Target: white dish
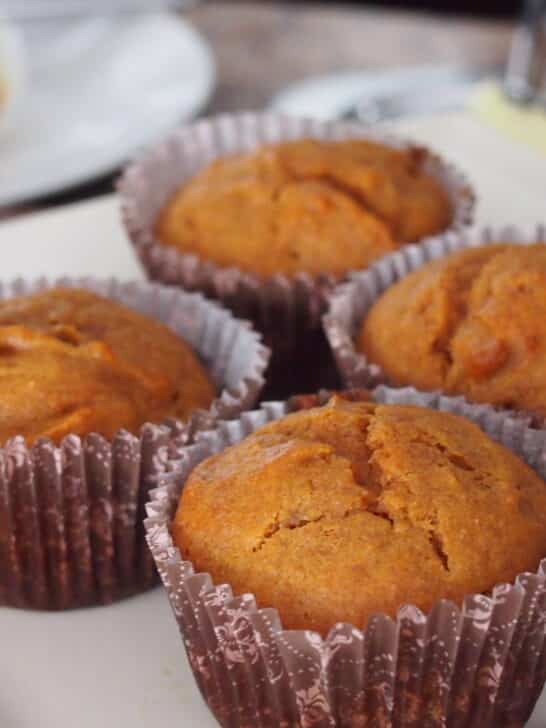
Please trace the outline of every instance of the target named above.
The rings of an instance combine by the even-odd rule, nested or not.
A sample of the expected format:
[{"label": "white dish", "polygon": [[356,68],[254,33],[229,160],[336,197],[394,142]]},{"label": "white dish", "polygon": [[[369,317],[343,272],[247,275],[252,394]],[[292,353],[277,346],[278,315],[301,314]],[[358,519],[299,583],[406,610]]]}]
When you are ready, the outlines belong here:
[{"label": "white dish", "polygon": [[409,92],[413,86],[422,92],[423,86],[440,87],[442,83],[448,84],[460,78],[460,69],[453,65],[437,66],[424,65],[407,68],[383,70],[340,71],[333,74],[309,78],[289,86],[273,98],[271,107],[288,114],[314,117],[327,120],[338,118],[361,101],[379,98],[400,92]]},{"label": "white dish", "polygon": [[0,205],[11,204],[59,191],[114,170],[140,147],[161,137],[178,123],[191,117],[201,109],[211,95],[215,76],[214,62],[207,44],[191,26],[179,17],[164,12],[133,17],[121,16],[74,22],[60,26],[49,24],[30,26],[26,38],[31,64],[31,82],[15,130],[0,141]]},{"label": "white dish", "polygon": [[[162,588],[110,607],[51,614],[0,609],[0,723],[3,728],[103,728],[171,726],[182,728],[213,728],[216,724],[204,705],[187,664],[179,634]],[[2,262],[2,277],[72,274],[114,275],[127,279],[143,276],[120,225],[116,198],[110,196],[0,224],[0,247],[7,252]],[[476,119],[463,115],[425,119],[396,125],[401,132],[431,145],[466,170],[481,192],[478,208],[478,222],[527,224],[537,221],[544,215],[543,191],[546,187],[546,167],[543,158],[489,130]],[[543,728],[546,724],[546,696],[545,692],[527,728]]]}]

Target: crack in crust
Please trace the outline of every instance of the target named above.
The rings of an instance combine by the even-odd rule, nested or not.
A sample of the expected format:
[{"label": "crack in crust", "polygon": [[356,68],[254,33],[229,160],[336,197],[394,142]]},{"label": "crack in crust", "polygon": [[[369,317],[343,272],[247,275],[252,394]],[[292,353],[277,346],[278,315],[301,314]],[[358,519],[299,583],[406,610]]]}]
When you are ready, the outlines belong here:
[{"label": "crack in crust", "polygon": [[[451,265],[447,262],[441,276],[445,286],[445,293],[450,299],[445,325],[445,330],[439,332],[438,336],[431,342],[431,350],[443,357],[444,361],[444,378],[447,384],[455,364],[452,348],[453,341],[462,327],[467,323],[470,317],[480,318],[479,311],[472,308],[470,300],[475,283],[479,280],[485,267],[501,246],[495,246],[485,251],[486,255],[476,260],[470,260],[467,268],[457,269],[456,265]],[[437,304],[435,298],[430,298],[428,302],[429,307]],[[493,365],[494,361],[490,361],[489,366]],[[484,360],[488,356],[484,354]]]},{"label": "crack in crust", "polygon": [[[272,539],[281,529],[293,530],[300,529],[311,524],[315,524],[328,518],[328,515],[324,513],[312,519],[301,518],[289,519],[283,522],[278,521],[278,512],[274,521],[267,527],[257,545],[252,550],[254,554],[261,550],[268,540]],[[394,525],[394,521],[389,515],[386,510],[375,509],[371,507],[365,508],[352,508],[344,512],[338,519],[343,520],[356,514],[365,512],[389,522],[392,528]]]},{"label": "crack in crust", "polygon": [[437,531],[431,530],[429,532],[429,541],[443,568],[446,572],[450,572],[448,556],[444,549],[443,544],[443,540],[440,534]]},{"label": "crack in crust", "polygon": [[[341,521],[357,514],[365,513],[388,522],[393,532],[398,526],[408,525],[421,530],[426,534],[434,556],[438,558],[443,570],[449,572],[449,557],[444,544],[444,539],[438,528],[438,515],[435,511],[431,518],[420,521],[411,515],[405,507],[393,512],[384,501],[389,489],[396,488],[399,483],[394,482],[377,462],[377,455],[385,444],[376,442],[369,436],[377,405],[366,400],[367,413],[364,420],[362,458],[355,459],[354,454],[350,455],[339,446],[328,442],[331,451],[321,454],[325,467],[331,466],[333,458],[339,459],[350,467],[355,484],[363,490],[362,501],[359,507],[348,509],[338,515],[322,511],[319,515],[311,517],[295,511],[282,519],[278,510],[252,550],[254,554],[260,552],[269,541],[274,538],[283,530],[296,530],[325,521]],[[434,449],[443,456],[456,468],[465,472],[474,473],[475,469],[462,454],[457,453],[440,442],[421,433],[420,437],[415,438],[411,443],[417,445],[425,445]],[[299,437],[313,439],[309,421],[299,432]],[[335,395],[330,399],[330,407],[345,401],[342,397]],[[312,494],[315,489],[314,482],[310,479],[308,485]]]}]

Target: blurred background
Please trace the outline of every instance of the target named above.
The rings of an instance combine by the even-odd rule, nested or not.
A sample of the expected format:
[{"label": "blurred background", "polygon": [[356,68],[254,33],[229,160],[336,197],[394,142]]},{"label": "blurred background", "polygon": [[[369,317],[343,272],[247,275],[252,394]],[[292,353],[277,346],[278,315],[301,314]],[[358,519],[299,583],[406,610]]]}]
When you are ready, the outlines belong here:
[{"label": "blurred background", "polygon": [[[409,0],[406,2],[392,2],[389,0],[376,0],[375,2],[367,4],[400,9],[413,7],[439,12],[461,13],[491,15],[512,15],[517,12],[521,4],[518,0],[431,0]],[[361,2],[356,4],[366,4]]]},{"label": "blurred background", "polygon": [[406,2],[319,2],[315,0],[190,2],[183,0],[0,0],[0,135],[0,218],[112,191],[117,170],[124,161],[180,123],[203,114],[273,106],[288,113],[305,113],[332,118],[340,117],[374,123],[407,114],[435,113],[439,108],[458,108],[465,104],[469,89],[491,78],[505,97],[507,71],[512,58],[512,102],[535,103],[538,97],[521,75],[532,76],[534,86],[543,88],[546,27],[546,0],[410,0]]}]

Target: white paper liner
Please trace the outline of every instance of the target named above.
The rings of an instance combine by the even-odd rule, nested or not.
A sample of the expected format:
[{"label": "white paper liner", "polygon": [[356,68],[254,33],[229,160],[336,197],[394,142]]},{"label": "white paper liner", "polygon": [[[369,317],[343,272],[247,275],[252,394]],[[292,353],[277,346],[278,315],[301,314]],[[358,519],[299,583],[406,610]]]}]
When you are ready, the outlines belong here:
[{"label": "white paper liner", "polygon": [[[221,115],[181,127],[163,142],[149,150],[126,168],[118,183],[122,219],[128,234],[150,278],[202,292],[220,300],[237,314],[253,321],[273,346],[275,354],[282,351],[289,352],[300,343],[303,331],[320,327],[320,318],[325,309],[327,295],[336,283],[334,276],[325,274],[317,276],[301,273],[292,278],[279,274],[265,280],[232,267],[224,268],[159,243],[155,238],[153,229],[159,213],[178,188],[215,159],[238,153],[249,152],[262,145],[310,137],[325,140],[364,138],[401,148],[409,147],[409,141],[355,124],[323,121],[285,116],[266,112]],[[466,178],[454,166],[428,151],[424,168],[439,180],[448,193],[453,209],[453,220],[449,229],[458,230],[471,222],[474,204],[474,194]]]},{"label": "white paper liner", "polygon": [[440,258],[466,248],[505,242],[527,245],[546,240],[546,225],[540,224],[526,230],[512,226],[496,229],[491,227],[475,228],[434,237],[420,244],[407,246],[375,262],[365,271],[351,273],[348,281],[339,285],[331,295],[327,312],[323,318],[323,325],[340,374],[345,385],[349,387],[367,387],[380,383],[391,384],[381,368],[356,349],[355,340],[365,316],[382,293],[405,276],[421,267],[431,260]]},{"label": "white paper liner", "polygon": [[[320,402],[321,398],[306,397],[264,404],[260,410],[245,413],[239,420],[221,424],[215,431],[200,433],[195,444],[186,449],[181,478],[166,477],[147,505],[146,537],[168,595],[197,682],[204,698],[222,726],[233,728],[291,726],[302,728],[328,727],[445,728],[492,728],[522,726],[529,717],[546,679],[546,651],[544,641],[546,617],[546,559],[539,565],[536,573],[519,574],[512,585],[498,584],[489,595],[469,594],[460,608],[447,600],[438,601],[427,616],[414,606],[401,606],[396,621],[385,615],[377,615],[361,630],[361,625],[336,624],[325,639],[315,632],[283,630],[275,609],[257,608],[253,595],[234,596],[229,585],[214,585],[208,574],[196,573],[192,564],[184,560],[172,540],[169,529],[185,481],[197,463],[288,412]],[[487,406],[470,405],[463,399],[421,393],[411,388],[395,390],[380,386],[371,393],[377,402],[415,404],[461,414],[472,420],[493,438],[512,449],[545,479],[546,475],[546,433],[527,428],[522,422]]]},{"label": "white paper liner", "polygon": [[204,364],[219,392],[208,411],[198,411],[185,422],[173,419],[143,426],[138,437],[121,429],[110,442],[96,433],[83,438],[68,434],[57,448],[50,440],[40,439],[29,449],[21,436],[10,439],[0,451],[0,604],[27,607],[58,609],[111,601],[151,586],[157,578],[144,538],[142,523],[148,491],[156,485],[162,473],[175,469],[180,452],[198,429],[212,426],[217,419],[235,417],[254,404],[263,385],[269,352],[261,343],[261,336],[246,322],[235,319],[228,311],[196,294],[143,282],[121,283],[115,280],[61,278],[53,281],[45,278],[34,281],[19,280],[0,286],[0,300],[57,286],[85,288],[117,301],[166,324],[187,341]]}]

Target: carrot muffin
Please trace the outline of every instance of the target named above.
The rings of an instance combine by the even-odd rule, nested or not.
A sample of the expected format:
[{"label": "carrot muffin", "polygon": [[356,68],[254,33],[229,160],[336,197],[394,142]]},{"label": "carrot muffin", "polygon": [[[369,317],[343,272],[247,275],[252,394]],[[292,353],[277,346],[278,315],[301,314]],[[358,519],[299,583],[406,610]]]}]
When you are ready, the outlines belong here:
[{"label": "carrot muffin", "polygon": [[225,267],[236,266],[243,271],[263,277],[281,273],[291,276],[301,272],[313,274],[327,273],[339,276],[352,269],[364,268],[373,260],[401,245],[444,230],[451,223],[452,211],[446,192],[435,179],[424,171],[425,151],[418,147],[397,149],[363,140],[323,141],[305,139],[263,147],[252,153],[223,158],[212,163],[179,189],[160,214],[155,231],[160,242]]},{"label": "carrot muffin", "polygon": [[337,621],[362,626],[374,612],[395,615],[401,604],[412,603],[427,611],[440,597],[460,603],[465,594],[488,591],[497,583],[512,580],[518,573],[535,568],[546,552],[546,485],[528,466],[466,419],[422,407],[355,402],[334,397],[327,406],[297,412],[264,426],[238,444],[199,464],[186,482],[172,528],[173,540],[198,571],[209,572],[216,583],[229,583],[236,594],[252,592],[261,607],[277,607],[285,628],[315,629],[325,634]]},{"label": "carrot muffin", "polygon": [[429,263],[396,283],[377,300],[364,320],[357,341],[357,348],[382,369],[389,382],[398,385],[410,384],[422,389],[437,389],[465,395],[470,400],[506,407],[532,411],[546,417],[546,244],[539,243],[528,246],[514,244],[492,245],[468,249]]},{"label": "carrot muffin", "polygon": [[120,427],[135,433],[145,421],[159,422],[170,416],[184,419],[196,408],[209,406],[214,396],[213,386],[188,345],[162,324],[115,302],[84,290],[59,288],[0,302],[0,373],[3,394],[0,399],[0,439],[2,443],[12,436],[23,435],[30,444],[42,435],[57,441],[69,433],[81,435],[96,431],[110,439]]}]

